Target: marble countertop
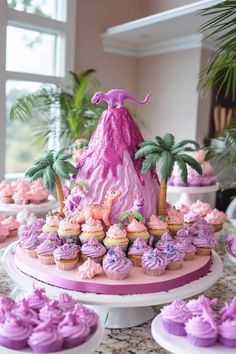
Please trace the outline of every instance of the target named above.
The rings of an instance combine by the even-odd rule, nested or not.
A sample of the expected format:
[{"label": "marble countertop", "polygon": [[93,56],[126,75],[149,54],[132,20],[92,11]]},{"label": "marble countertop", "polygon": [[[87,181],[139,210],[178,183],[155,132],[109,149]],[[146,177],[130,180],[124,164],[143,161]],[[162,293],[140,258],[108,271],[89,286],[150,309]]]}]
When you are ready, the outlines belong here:
[{"label": "marble countertop", "polygon": [[[144,324],[134,327],[126,329],[106,329],[104,338],[99,348],[96,352],[98,354],[158,354],[156,353],[164,354],[169,353],[161,348],[154,340],[151,335],[151,321],[149,321]],[[228,221],[221,232],[217,234],[218,242],[216,250],[219,255],[220,255],[224,265],[224,272],[222,277],[218,280],[216,284],[203,293],[210,297],[216,297],[220,300],[218,306],[222,306],[224,302],[231,299],[236,293],[236,266],[230,261],[225,253],[224,247],[225,247],[225,236],[235,231],[235,229]],[[0,293],[9,295],[14,288],[14,284],[8,277],[2,264],[0,264]],[[155,307],[156,312],[158,313],[160,307]]]}]

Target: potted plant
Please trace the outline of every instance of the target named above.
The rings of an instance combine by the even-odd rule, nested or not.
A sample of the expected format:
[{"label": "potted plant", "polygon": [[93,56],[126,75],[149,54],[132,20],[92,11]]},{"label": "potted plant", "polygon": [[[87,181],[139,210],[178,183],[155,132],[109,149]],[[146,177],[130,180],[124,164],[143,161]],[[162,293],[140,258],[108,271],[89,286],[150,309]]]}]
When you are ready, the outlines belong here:
[{"label": "potted plant", "polygon": [[65,205],[64,200],[64,196],[62,184],[62,180],[69,180],[70,176],[76,173],[76,169],[68,160],[71,156],[71,154],[66,153],[64,147],[58,151],[50,150],[46,151],[42,156],[34,161],[32,167],[27,170],[25,175],[30,178],[30,181],[34,181],[42,177],[46,188],[52,192],[56,187],[56,192],[59,205],[59,210],[61,215],[64,216],[64,207]]},{"label": "potted plant", "polygon": [[140,144],[138,150],[135,155],[136,158],[144,158],[142,165],[142,173],[155,169],[157,165],[159,167],[160,181],[160,185],[159,204],[157,207],[157,215],[166,216],[167,206],[166,207],[167,183],[173,171],[174,165],[176,162],[180,169],[183,180],[187,183],[187,165],[191,166],[195,170],[200,174],[202,174],[201,166],[199,164],[195,159],[186,153],[195,151],[199,148],[199,144],[192,140],[183,140],[176,144],[175,143],[175,139],[173,135],[169,133],[166,133],[163,138],[156,136],[154,141],[146,141]]}]

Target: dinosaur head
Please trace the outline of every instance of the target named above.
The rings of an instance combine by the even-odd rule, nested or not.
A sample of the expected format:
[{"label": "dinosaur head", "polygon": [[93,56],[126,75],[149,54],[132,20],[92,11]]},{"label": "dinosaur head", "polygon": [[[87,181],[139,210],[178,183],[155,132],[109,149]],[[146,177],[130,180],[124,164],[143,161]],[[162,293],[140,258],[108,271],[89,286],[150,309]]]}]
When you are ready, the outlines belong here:
[{"label": "dinosaur head", "polygon": [[103,92],[99,91],[95,93],[92,98],[91,101],[93,104],[98,104],[102,101],[104,96]]},{"label": "dinosaur head", "polygon": [[114,190],[109,190],[107,193],[107,199],[112,200],[116,200],[119,196],[120,198],[121,193],[120,191]]}]

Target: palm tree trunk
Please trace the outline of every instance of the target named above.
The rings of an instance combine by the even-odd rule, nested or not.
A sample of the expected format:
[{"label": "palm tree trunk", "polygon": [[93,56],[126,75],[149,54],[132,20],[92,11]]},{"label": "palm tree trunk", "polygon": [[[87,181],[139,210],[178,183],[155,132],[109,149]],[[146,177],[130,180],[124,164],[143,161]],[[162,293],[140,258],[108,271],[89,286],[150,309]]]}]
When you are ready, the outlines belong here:
[{"label": "palm tree trunk", "polygon": [[56,181],[55,179],[56,185],[56,189],[57,197],[59,204],[59,208],[61,216],[64,216],[64,212],[63,210],[65,205],[64,200],[64,195],[61,181],[60,177],[56,176]]},{"label": "palm tree trunk", "polygon": [[163,180],[161,180],[160,185],[159,203],[158,208],[158,215],[166,216],[166,203],[167,187],[167,183]]}]

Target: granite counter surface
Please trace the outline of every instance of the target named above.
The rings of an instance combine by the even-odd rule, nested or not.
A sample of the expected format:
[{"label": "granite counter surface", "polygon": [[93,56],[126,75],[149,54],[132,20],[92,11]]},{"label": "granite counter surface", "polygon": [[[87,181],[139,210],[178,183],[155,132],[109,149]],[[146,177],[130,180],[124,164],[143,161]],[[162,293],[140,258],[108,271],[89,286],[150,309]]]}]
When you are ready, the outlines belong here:
[{"label": "granite counter surface", "polygon": [[[167,352],[158,345],[151,336],[151,320],[142,325],[127,329],[106,329],[103,341],[98,351],[95,352],[98,354],[156,354],[154,353],[166,354]],[[223,230],[218,234],[218,242],[216,250],[219,255],[220,255],[224,265],[224,272],[222,277],[218,280],[216,284],[203,293],[210,297],[217,297],[219,300],[219,306],[223,305],[224,302],[231,299],[236,293],[236,265],[231,262],[225,253],[225,237],[231,232],[236,231],[228,221],[225,225]],[[0,293],[9,295],[14,288],[14,284],[7,275],[2,264],[0,264]],[[159,313],[159,307],[155,307],[156,312]]]}]

